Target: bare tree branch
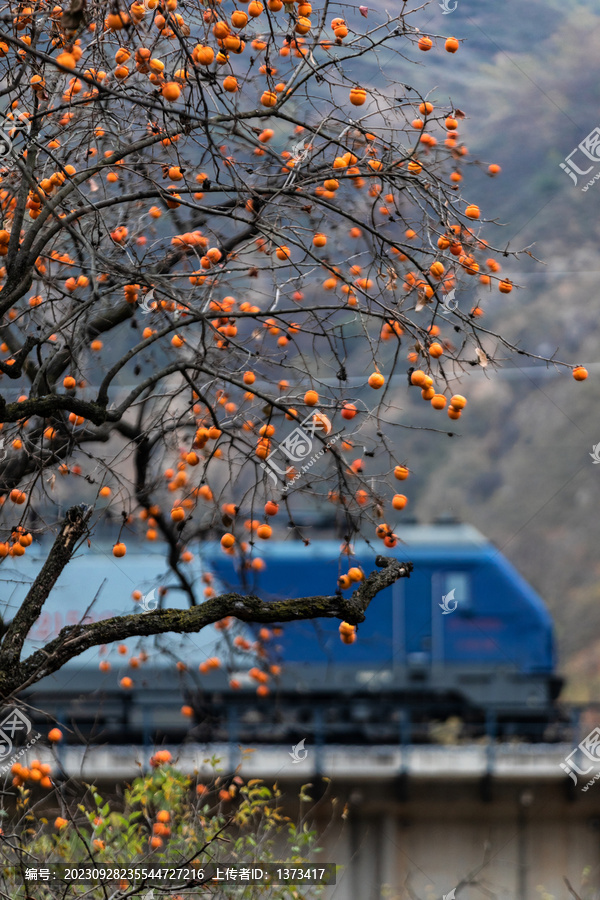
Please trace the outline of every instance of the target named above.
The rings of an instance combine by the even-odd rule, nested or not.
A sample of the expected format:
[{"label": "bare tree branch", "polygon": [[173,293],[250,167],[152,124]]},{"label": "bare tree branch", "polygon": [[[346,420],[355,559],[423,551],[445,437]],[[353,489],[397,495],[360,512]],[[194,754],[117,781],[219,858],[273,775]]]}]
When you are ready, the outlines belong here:
[{"label": "bare tree branch", "polygon": [[67,512],[63,524],[43,565],[15,616],[8,627],[0,647],[0,668],[6,672],[18,664],[24,642],[29,631],[41,612],[43,606],[64,569],[70,561],[78,543],[86,532],[93,509],[82,505],[70,508]]}]

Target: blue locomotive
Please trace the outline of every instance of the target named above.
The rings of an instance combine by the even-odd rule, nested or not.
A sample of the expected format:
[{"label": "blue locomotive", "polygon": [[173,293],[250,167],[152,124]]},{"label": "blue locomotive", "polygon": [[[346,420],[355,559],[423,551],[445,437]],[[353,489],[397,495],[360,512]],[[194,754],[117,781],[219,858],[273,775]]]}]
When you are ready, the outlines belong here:
[{"label": "blue locomotive", "polygon": [[[395,691],[414,704],[428,701],[439,715],[444,705],[492,711],[499,717],[546,716],[562,685],[555,673],[556,663],[552,620],[541,599],[502,555],[480,532],[466,524],[409,526],[395,530],[401,541],[393,550],[383,550],[363,541],[354,544],[354,557],[367,573],[375,568],[375,557],[381,553],[414,563],[413,573],[374,597],[358,630],[356,642],[349,646],[341,642],[336,619],[286,623],[278,642],[285,665],[281,686],[298,692],[363,691]],[[252,592],[266,600],[333,593],[341,570],[339,541],[319,541],[306,546],[301,542],[285,542],[259,548],[266,563],[265,570],[242,580],[229,557],[210,553],[211,564],[224,585]]]},{"label": "blue locomotive", "polygon": [[[413,563],[413,573],[373,598],[353,645],[341,643],[338,619],[285,623],[279,635],[267,643],[272,661],[283,663],[280,676],[271,679],[268,697],[257,696],[257,685],[247,674],[248,662],[233,656],[234,672],[221,669],[199,675],[195,666],[216,652],[223,634],[211,627],[195,635],[161,637],[162,651],[154,650],[145,666],[135,671],[109,647],[112,671],[99,673],[100,650],[94,648],[27,692],[34,705],[63,722],[76,724],[78,732],[115,742],[170,740],[230,741],[295,740],[310,733],[336,742],[390,742],[427,739],[429,722],[457,717],[471,728],[470,732],[547,739],[548,724],[557,721],[556,701],[562,682],[557,676],[552,619],[539,597],[483,534],[465,524],[406,525],[396,531],[400,539],[396,548],[382,552]],[[289,539],[283,542],[260,542],[259,554],[266,564],[263,570],[243,569],[215,543],[205,544],[194,574],[212,570],[217,591],[232,589],[270,599],[335,593],[338,576],[355,562],[369,573],[383,548],[357,541],[352,562],[340,553],[340,541],[316,540],[309,544]],[[82,615],[82,603],[96,598],[88,616],[97,618],[137,611],[131,599],[132,589],[147,591],[170,582],[162,555],[137,547],[116,564],[108,548],[104,554],[95,550],[70,563],[29,636],[28,649],[38,646]],[[163,605],[186,607],[185,597],[170,588]],[[135,687],[126,693],[118,685],[122,675],[132,675]],[[193,721],[183,721],[180,711],[182,702],[193,708]],[[174,669],[177,657],[191,664],[184,675]],[[15,607],[26,585],[15,586],[11,604]],[[27,562],[33,579],[42,560]],[[242,625],[249,639],[259,628]],[[228,681],[233,673],[240,685],[234,690]],[[137,644],[129,640],[131,654]]]}]

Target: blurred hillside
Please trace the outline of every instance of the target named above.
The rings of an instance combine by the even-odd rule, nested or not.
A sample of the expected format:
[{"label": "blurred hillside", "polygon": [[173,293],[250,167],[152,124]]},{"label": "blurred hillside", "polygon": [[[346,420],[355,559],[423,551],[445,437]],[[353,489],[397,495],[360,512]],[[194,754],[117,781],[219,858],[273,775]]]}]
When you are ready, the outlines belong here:
[{"label": "blurred hillside", "polygon": [[[556,619],[562,671],[570,675],[569,696],[579,699],[600,698],[600,562],[597,515],[600,498],[600,472],[588,454],[600,439],[600,422],[593,413],[600,407],[597,324],[598,241],[600,186],[595,185],[585,194],[577,187],[558,165],[600,122],[600,84],[595,61],[600,40],[600,17],[591,4],[544,2],[469,3],[459,0],[456,12],[446,16],[435,3],[415,23],[424,31],[466,39],[450,62],[440,39],[434,51],[412,55],[422,66],[411,68],[410,83],[420,90],[441,103],[452,102],[468,115],[459,127],[472,159],[501,164],[502,174],[494,180],[486,176],[485,169],[467,168],[462,187],[463,197],[477,197],[485,217],[506,224],[503,229],[486,228],[484,235],[494,246],[517,248],[530,245],[540,264],[526,257],[520,265],[508,260],[503,271],[521,287],[507,298],[480,288],[463,302],[466,310],[476,298],[483,303],[490,329],[535,353],[549,355],[558,347],[558,359],[591,365],[591,377],[580,390],[568,375],[532,370],[533,362],[524,358],[521,371],[512,367],[498,374],[473,371],[462,380],[461,391],[469,397],[469,406],[452,439],[423,432],[404,431],[402,453],[411,463],[417,477],[411,486],[412,512],[425,521],[448,509],[483,530],[542,594]],[[402,421],[431,426],[418,394],[402,414]]]}]

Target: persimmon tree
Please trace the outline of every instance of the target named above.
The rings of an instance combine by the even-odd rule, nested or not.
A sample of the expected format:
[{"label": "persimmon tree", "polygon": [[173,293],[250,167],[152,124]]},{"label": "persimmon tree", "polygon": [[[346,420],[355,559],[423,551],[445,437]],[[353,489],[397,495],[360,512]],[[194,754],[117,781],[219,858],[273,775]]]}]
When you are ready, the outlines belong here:
[{"label": "persimmon tree", "polygon": [[[61,666],[87,648],[137,635],[192,631],[227,618],[266,623],[321,616],[342,618],[341,638],[350,644],[373,596],[410,569],[387,557],[368,578],[352,559],[329,595],[267,604],[249,595],[216,593],[195,568],[194,554],[212,536],[245,567],[262,568],[259,547],[309,503],[330,503],[336,509],[348,557],[359,533],[392,549],[398,541],[389,522],[408,502],[397,489],[411,471],[396,430],[402,397],[390,377],[398,375],[431,406],[431,429],[450,433],[468,405],[455,383],[471,366],[491,365],[520,348],[484,325],[485,293],[513,291],[497,260],[527,252],[503,246],[487,215],[467,192],[468,153],[459,133],[464,112],[436,105],[400,80],[410,54],[440,53],[454,66],[460,41],[419,31],[420,9],[382,10],[326,2],[144,0],[130,5],[75,1],[65,9],[42,1],[27,5],[5,2],[0,29],[0,63],[6,151],[1,172],[0,417],[5,458],[0,464],[2,558],[22,556],[43,527],[55,531],[55,544],[20,610],[6,618],[0,652],[0,692],[5,698]],[[115,558],[126,557],[128,536],[163,543],[169,564],[191,608],[183,613],[168,609],[68,627],[49,645],[23,661],[23,641],[74,551],[106,516],[112,516]],[[460,301],[475,284],[482,290],[474,306]],[[583,366],[570,366],[577,381],[588,376]]]},{"label": "persimmon tree", "polygon": [[[18,797],[16,807],[5,814],[0,840],[1,888],[10,897],[59,897],[90,868],[86,890],[88,898],[105,897],[108,892],[126,892],[129,897],[147,897],[152,887],[159,889],[157,872],[172,870],[168,880],[159,885],[173,897],[188,896],[190,888],[221,897],[236,896],[223,882],[224,867],[256,869],[258,860],[264,872],[277,870],[276,850],[283,848],[291,864],[308,864],[320,851],[317,832],[311,822],[314,806],[304,787],[298,794],[296,821],[284,813],[282,791],[257,779],[243,780],[239,768],[226,776],[217,759],[205,760],[201,770],[186,774],[176,768],[168,751],[158,751],[152,758],[150,771],[134,779],[120,795],[108,797],[94,785],[70,785],[69,793],[56,791],[60,806],[41,809],[35,798],[36,780],[31,776],[50,765],[37,760],[25,771],[17,763]],[[31,884],[30,868],[68,867],[67,881],[58,878]],[[270,886],[270,895],[281,900],[290,896],[291,885]],[[264,884],[245,884],[245,896],[252,898],[264,895]],[[311,896],[322,897],[323,886],[315,886]],[[211,881],[217,864],[222,871],[217,882]]]}]

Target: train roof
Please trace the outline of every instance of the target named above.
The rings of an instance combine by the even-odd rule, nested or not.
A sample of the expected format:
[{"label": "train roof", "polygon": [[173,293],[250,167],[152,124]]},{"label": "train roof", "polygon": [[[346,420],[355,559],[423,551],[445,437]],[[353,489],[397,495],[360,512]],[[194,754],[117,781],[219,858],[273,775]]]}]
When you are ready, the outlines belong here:
[{"label": "train roof", "polygon": [[[461,523],[453,525],[420,524],[394,527],[394,532],[400,540],[392,552],[385,548],[382,544],[360,540],[352,541],[353,555],[357,557],[362,556],[387,555],[403,558],[435,559],[447,555],[465,554],[482,559],[499,553],[492,543],[477,529],[470,525]],[[257,542],[259,555],[277,558],[287,557],[294,558],[307,554],[307,548],[303,541],[289,539],[282,541]],[[339,553],[341,549],[341,540],[316,538],[310,539],[310,531],[306,531],[310,541],[310,555],[316,557],[330,557]],[[217,551],[218,544],[209,543],[204,546],[208,559]]]}]

